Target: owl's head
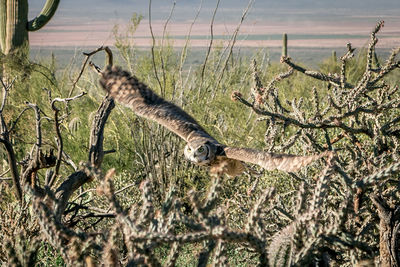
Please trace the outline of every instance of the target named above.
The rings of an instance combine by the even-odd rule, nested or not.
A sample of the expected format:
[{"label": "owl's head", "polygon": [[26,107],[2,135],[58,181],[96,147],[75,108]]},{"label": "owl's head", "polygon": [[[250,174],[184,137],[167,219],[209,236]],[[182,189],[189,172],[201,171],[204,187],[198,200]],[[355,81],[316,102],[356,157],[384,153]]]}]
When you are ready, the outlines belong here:
[{"label": "owl's head", "polygon": [[215,158],[216,150],[215,145],[209,142],[199,141],[197,142],[193,142],[189,143],[185,146],[184,151],[185,158],[194,163],[198,165],[204,165],[208,164],[214,160]]}]

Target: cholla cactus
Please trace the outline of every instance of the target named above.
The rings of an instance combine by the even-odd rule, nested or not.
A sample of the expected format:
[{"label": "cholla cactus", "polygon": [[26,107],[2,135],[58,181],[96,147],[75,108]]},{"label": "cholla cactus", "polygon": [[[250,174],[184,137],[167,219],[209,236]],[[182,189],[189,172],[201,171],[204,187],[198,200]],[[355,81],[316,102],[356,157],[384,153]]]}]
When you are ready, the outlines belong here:
[{"label": "cholla cactus", "polygon": [[[337,154],[330,170],[328,180],[322,172],[312,178],[297,174],[292,176],[306,185],[302,198],[310,204],[308,209],[296,211],[289,224],[282,222],[285,226],[275,234],[269,246],[270,264],[285,263],[292,265],[303,265],[316,260],[330,262],[334,259],[339,264],[355,264],[360,261],[367,259],[389,265],[398,262],[399,257],[398,252],[396,228],[399,223],[396,210],[389,206],[388,202],[395,206],[400,203],[396,178],[399,172],[398,167],[399,152],[398,108],[400,104],[400,91],[398,85],[390,85],[386,78],[389,73],[400,68],[400,61],[396,60],[400,48],[394,49],[384,64],[376,64],[375,49],[378,42],[376,35],[384,27],[382,21],[373,29],[363,64],[355,65],[364,72],[357,80],[349,74],[355,70],[350,63],[354,58],[354,48],[347,43],[347,51],[341,58],[340,73],[325,73],[309,70],[296,64],[288,57],[282,57],[281,61],[294,70],[314,79],[325,82],[327,89],[312,87],[312,97],[308,101],[303,98],[283,101],[276,91],[278,90],[274,83],[267,86],[262,97],[263,101],[254,101],[252,104],[237,94],[235,100],[244,104],[261,116],[260,120],[267,121],[266,136],[266,145],[272,150],[284,152],[294,146],[309,151],[337,150]],[[291,131],[284,141],[273,137],[290,127]],[[377,209],[381,223],[377,225],[373,222],[374,214],[370,211]],[[380,232],[381,242],[377,242],[376,231]],[[377,197],[371,193],[377,191],[381,194]],[[379,248],[379,255],[373,254]],[[315,187],[314,192],[310,189]]]}]

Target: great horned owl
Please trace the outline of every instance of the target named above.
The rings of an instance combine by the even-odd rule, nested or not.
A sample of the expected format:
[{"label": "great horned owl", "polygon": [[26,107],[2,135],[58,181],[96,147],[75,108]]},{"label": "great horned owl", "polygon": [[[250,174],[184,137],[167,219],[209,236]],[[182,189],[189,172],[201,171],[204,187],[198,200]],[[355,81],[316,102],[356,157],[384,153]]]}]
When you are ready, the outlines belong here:
[{"label": "great horned owl", "polygon": [[210,166],[210,172],[225,173],[231,176],[237,176],[245,170],[243,162],[256,164],[268,170],[274,170],[276,169],[289,172],[293,172],[317,159],[318,159],[330,152],[325,152],[318,155],[303,156],[269,153],[248,148],[236,148],[223,145],[211,136],[198,124],[196,120],[179,107],[172,103],[165,100],[153,92],[149,87],[127,72],[118,67],[108,67],[101,75],[100,83],[105,90],[117,101],[132,109],[138,115],[155,121],[184,139],[187,143],[184,149],[184,156],[190,161],[198,165],[205,165]]}]

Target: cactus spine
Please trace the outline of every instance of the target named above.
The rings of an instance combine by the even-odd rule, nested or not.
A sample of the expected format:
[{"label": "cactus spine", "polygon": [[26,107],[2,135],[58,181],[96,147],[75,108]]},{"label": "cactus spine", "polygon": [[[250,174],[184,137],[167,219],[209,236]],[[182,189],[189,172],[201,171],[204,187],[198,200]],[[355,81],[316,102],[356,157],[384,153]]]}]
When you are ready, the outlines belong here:
[{"label": "cactus spine", "polygon": [[47,0],[42,10],[39,15],[30,21],[28,21],[28,0],[0,0],[0,28],[1,48],[1,52],[6,55],[11,54],[27,55],[29,47],[28,31],[36,31],[43,27],[52,17],[56,11],[60,0]]}]

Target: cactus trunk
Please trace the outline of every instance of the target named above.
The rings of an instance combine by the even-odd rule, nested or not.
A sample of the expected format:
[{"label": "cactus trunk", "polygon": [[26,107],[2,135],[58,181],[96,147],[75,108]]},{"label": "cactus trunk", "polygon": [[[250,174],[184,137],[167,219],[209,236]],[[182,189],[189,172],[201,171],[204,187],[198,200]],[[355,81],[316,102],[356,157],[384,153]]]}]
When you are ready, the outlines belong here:
[{"label": "cactus trunk", "polygon": [[5,37],[4,41],[2,39],[2,43],[4,42],[4,46],[2,48],[5,55],[12,53],[24,54],[27,53],[28,43],[27,19],[28,13],[28,4],[27,0],[2,0],[6,2],[6,14],[0,14],[6,16],[6,25],[2,25],[3,28],[5,26]]},{"label": "cactus trunk", "polygon": [[5,44],[6,28],[7,18],[6,13],[6,9],[7,5],[6,4],[6,0],[0,0],[0,49],[1,49],[0,51],[4,53]]},{"label": "cactus trunk", "polygon": [[36,31],[43,27],[52,17],[56,11],[60,0],[47,0],[40,14],[32,20],[28,22],[28,0],[0,0],[0,28],[1,50],[4,55],[13,54],[27,56],[28,54],[29,46],[28,31]]},{"label": "cactus trunk", "polygon": [[282,36],[282,55],[280,56],[284,57],[287,57],[287,35],[285,32]]}]

